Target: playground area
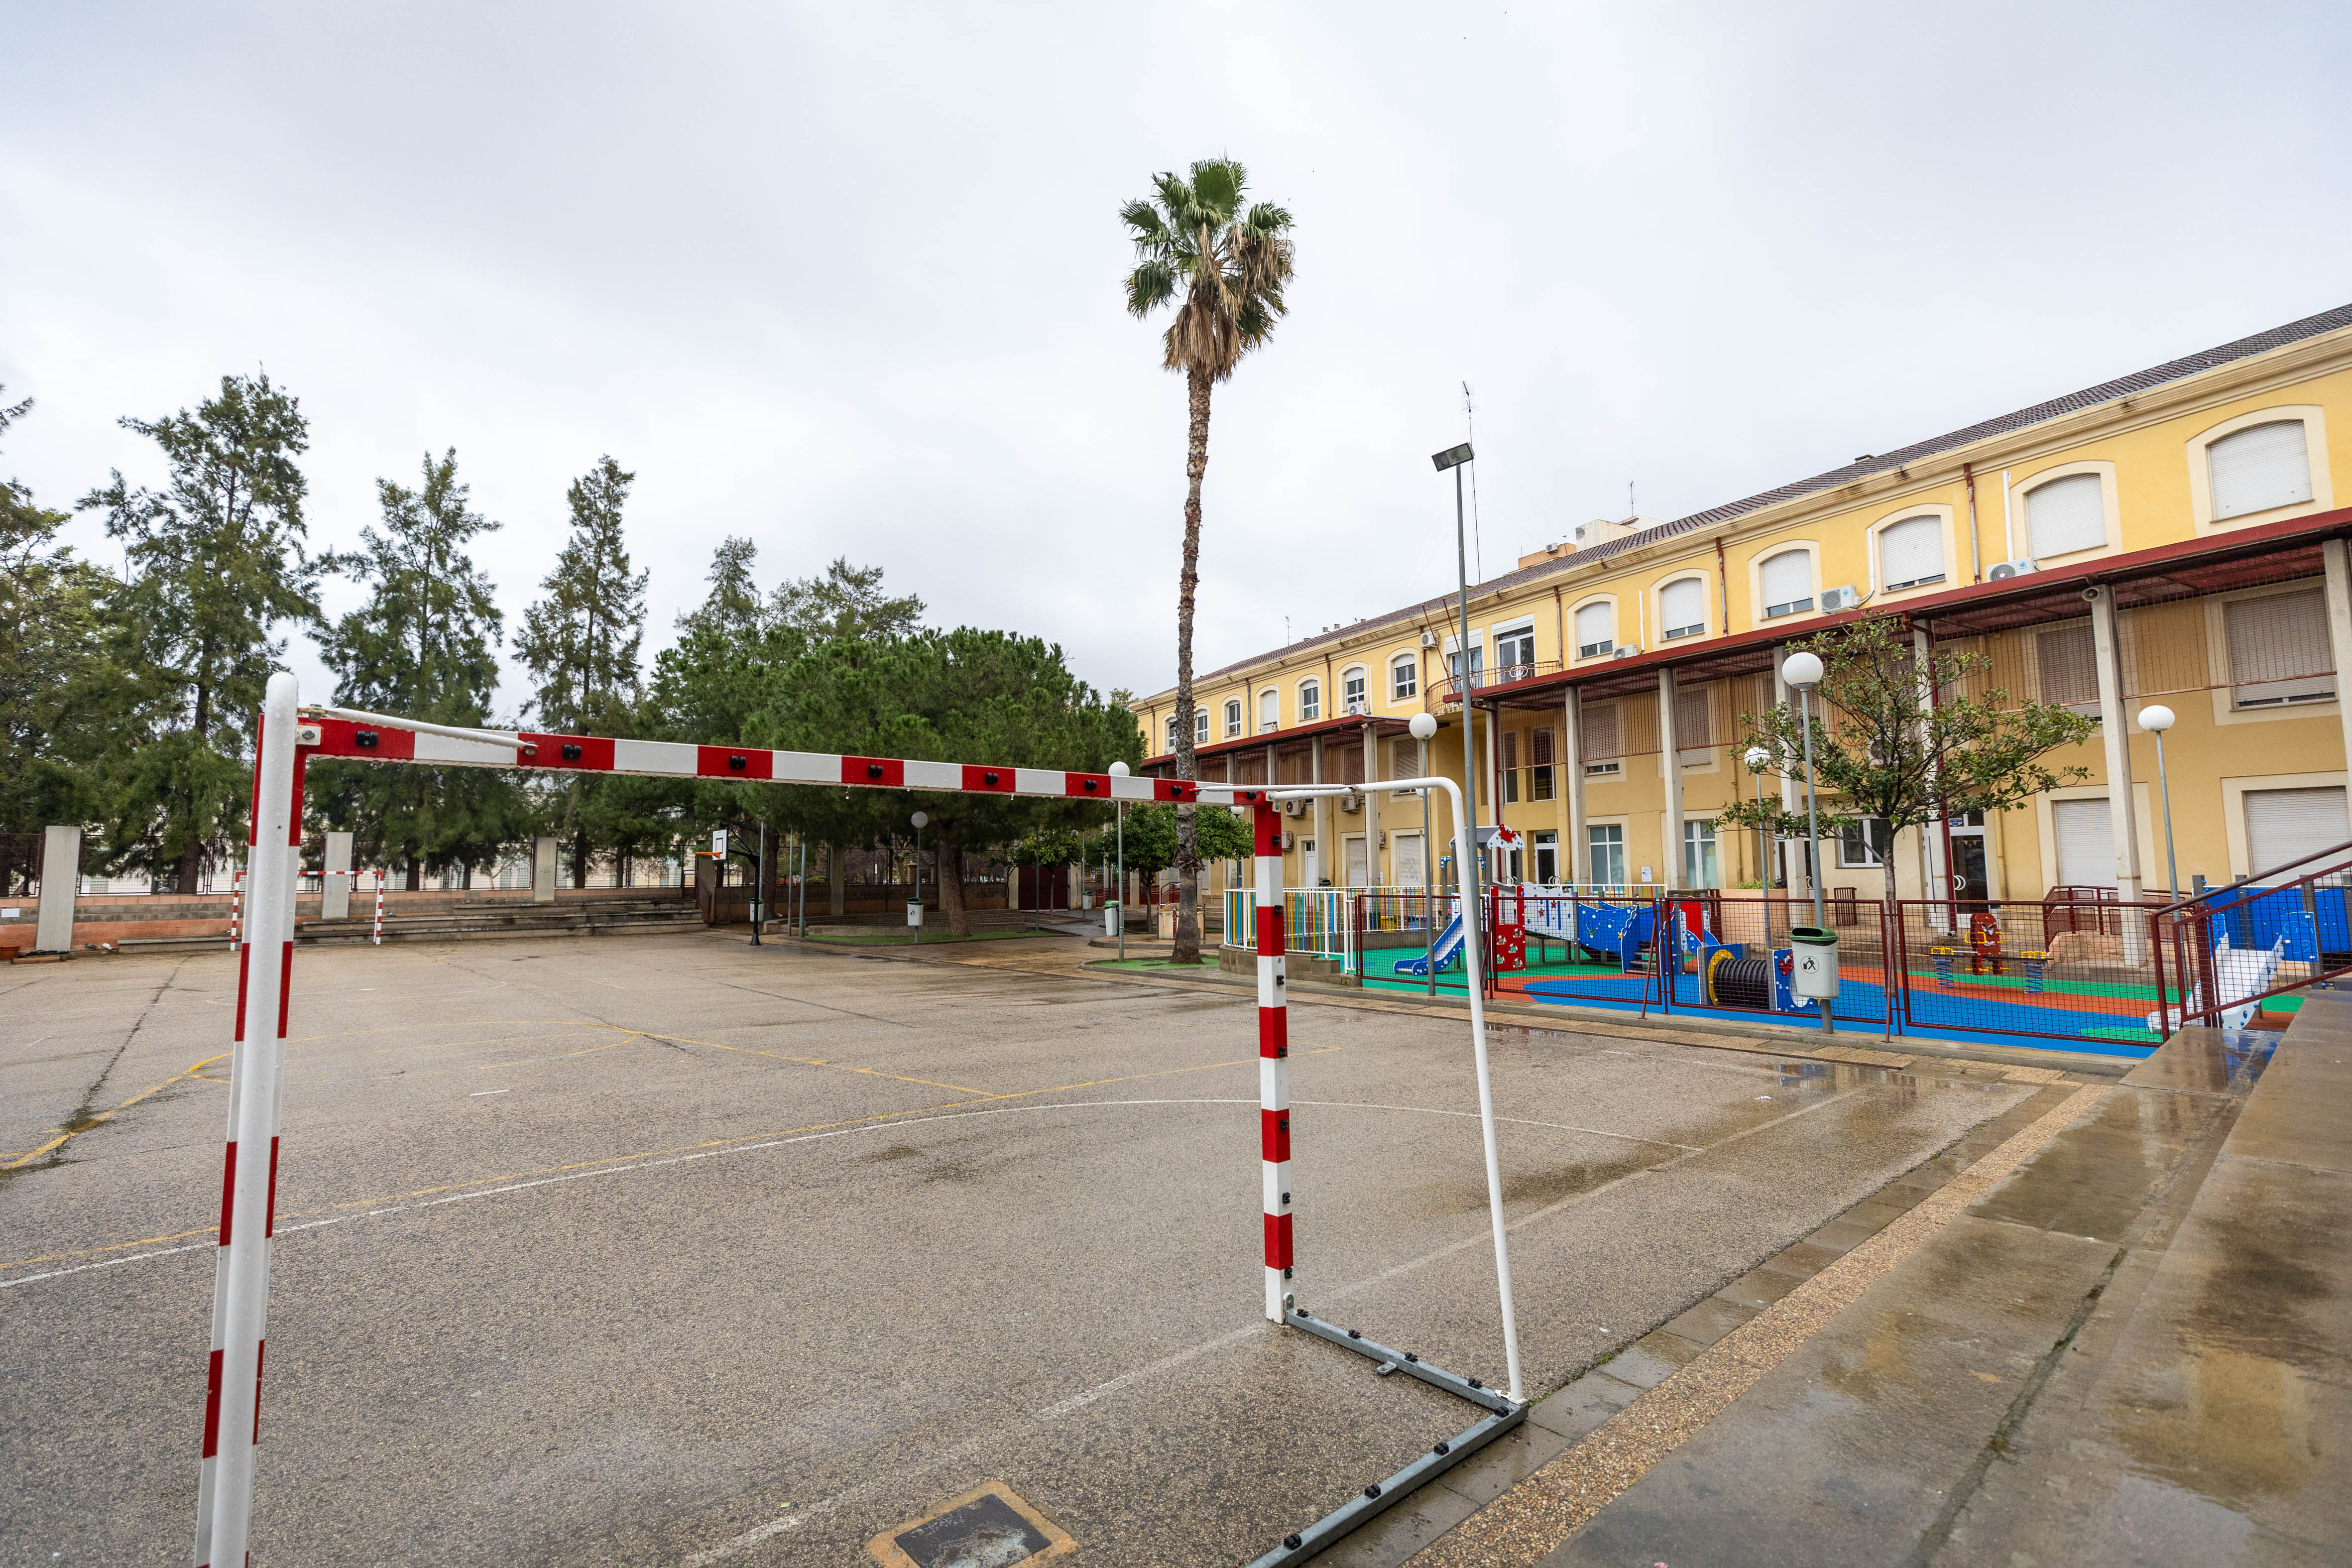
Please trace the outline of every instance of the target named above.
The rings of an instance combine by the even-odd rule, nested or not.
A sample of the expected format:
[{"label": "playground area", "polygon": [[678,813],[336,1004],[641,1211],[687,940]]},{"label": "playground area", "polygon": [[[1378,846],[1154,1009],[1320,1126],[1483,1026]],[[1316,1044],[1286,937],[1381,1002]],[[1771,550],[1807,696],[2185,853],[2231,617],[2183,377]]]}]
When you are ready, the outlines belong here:
[{"label": "playground area", "polygon": [[[2340,873],[2284,887],[2239,889],[2198,906],[2186,917],[2158,914],[2163,905],[2073,896],[2011,901],[1831,900],[1825,909],[1837,941],[1838,986],[1831,1015],[1838,1028],[1959,1042],[2033,1043],[2102,1055],[2147,1057],[2188,1016],[2209,1015],[2228,1027],[2280,1027],[2302,1004],[2295,990],[2352,963],[2352,931]],[[1795,993],[1791,931],[1814,921],[1811,902],[1738,892],[1672,895],[1525,886],[1486,890],[1487,994],[1546,1004],[1815,1025],[1820,1003]],[[1353,972],[1368,989],[1463,994],[1465,985],[1460,900],[1382,893],[1354,900]]]}]

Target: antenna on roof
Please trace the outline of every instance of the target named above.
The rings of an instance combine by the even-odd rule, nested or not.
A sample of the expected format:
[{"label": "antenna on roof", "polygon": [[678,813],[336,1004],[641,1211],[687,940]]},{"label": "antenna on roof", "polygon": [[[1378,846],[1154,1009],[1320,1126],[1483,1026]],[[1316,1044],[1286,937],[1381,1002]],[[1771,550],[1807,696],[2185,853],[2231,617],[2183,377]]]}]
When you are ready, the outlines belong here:
[{"label": "antenna on roof", "polygon": [[1628,479],[1628,515],[1629,521],[1638,516],[1638,509],[1635,503],[1635,488],[1634,481]]}]

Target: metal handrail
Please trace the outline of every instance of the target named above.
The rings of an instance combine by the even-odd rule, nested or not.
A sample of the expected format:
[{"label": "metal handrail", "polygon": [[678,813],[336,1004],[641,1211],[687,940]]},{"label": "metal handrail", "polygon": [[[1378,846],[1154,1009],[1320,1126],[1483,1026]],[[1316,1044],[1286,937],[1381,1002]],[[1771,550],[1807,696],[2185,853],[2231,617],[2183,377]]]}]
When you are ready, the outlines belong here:
[{"label": "metal handrail", "polygon": [[2251,886],[2266,885],[2264,879],[2311,861],[2332,856],[2344,856],[2352,859],[2352,840],[2348,840],[2324,850],[2316,851],[2260,872],[2255,872],[2230,883],[2209,888],[2205,891],[2158,908],[2149,913],[2151,921],[2203,902],[2220,895]]}]

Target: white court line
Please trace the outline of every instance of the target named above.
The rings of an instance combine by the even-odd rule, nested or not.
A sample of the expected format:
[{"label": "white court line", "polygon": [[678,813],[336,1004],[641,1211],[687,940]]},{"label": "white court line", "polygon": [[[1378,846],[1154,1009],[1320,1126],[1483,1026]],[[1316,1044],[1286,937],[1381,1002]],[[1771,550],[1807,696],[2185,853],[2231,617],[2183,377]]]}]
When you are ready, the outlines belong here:
[{"label": "white court line", "polygon": [[471,1092],[467,1097],[474,1098],[509,1093],[511,1089],[499,1089],[490,1090]]},{"label": "white court line", "polygon": [[[758,1152],[845,1135],[977,1117],[1076,1109],[1184,1105],[1257,1105],[1254,1099],[1200,1098],[1064,1102],[1047,1105],[999,1107],[868,1124],[557,1175],[298,1224],[278,1226],[275,1235],[283,1236],[364,1218],[402,1213],[550,1185]],[[100,1268],[166,1257],[216,1244],[198,1242],[0,1281],[0,1291]],[[1417,1107],[1371,1106],[1360,1108],[1452,1116],[1473,1116],[1475,1112]],[[1523,1125],[1584,1131],[1597,1131],[1513,1118],[1497,1118]],[[1658,1142],[1622,1134],[1599,1134],[1642,1142]]]}]

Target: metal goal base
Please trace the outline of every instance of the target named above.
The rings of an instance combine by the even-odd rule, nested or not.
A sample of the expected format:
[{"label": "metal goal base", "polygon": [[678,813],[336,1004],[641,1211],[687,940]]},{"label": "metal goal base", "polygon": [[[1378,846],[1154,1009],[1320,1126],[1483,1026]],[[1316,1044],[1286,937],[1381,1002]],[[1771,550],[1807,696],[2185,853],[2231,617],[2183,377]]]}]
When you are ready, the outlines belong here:
[{"label": "metal goal base", "polygon": [[1381,1375],[1401,1372],[1486,1409],[1491,1413],[1455,1436],[1442,1442],[1385,1479],[1367,1486],[1359,1495],[1255,1561],[1249,1568],[1291,1568],[1323,1551],[1522,1423],[1529,1408],[1479,1383],[1433,1366],[1409,1352],[1396,1350],[1314,1318],[1307,1310],[1294,1307],[1286,1312],[1285,1322],[1381,1363]]}]

